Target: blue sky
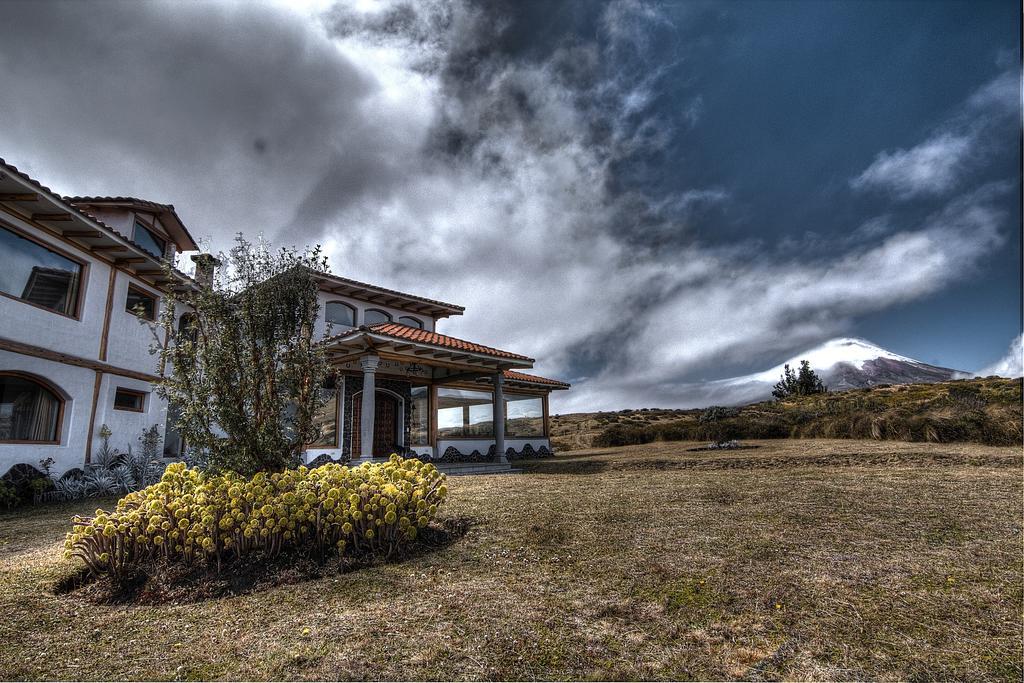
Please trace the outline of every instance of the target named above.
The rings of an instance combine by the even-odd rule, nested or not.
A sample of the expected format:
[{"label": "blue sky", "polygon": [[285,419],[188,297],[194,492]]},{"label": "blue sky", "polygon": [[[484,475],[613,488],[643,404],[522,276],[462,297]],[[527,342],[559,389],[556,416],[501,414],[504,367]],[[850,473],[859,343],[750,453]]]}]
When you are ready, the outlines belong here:
[{"label": "blue sky", "polygon": [[1021,332],[1020,9],[1013,2],[536,2],[440,0],[225,2],[12,3],[0,28],[4,97],[0,102],[0,155],[64,194],[138,196],[172,204],[207,249],[225,249],[238,230],[283,244],[322,244],[338,274],[467,306],[465,316],[441,322],[440,331],[535,357],[537,373],[569,380],[575,388],[556,400],[555,410],[700,405],[700,383],[763,370],[837,336],[861,336],[899,354],[958,370],[979,371],[1003,357]]}]

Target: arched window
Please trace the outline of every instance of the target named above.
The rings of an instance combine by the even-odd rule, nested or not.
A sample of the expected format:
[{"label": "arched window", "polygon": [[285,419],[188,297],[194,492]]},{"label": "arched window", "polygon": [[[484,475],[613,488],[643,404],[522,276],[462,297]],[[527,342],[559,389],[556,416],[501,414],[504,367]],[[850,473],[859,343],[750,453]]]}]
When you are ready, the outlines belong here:
[{"label": "arched window", "polygon": [[30,376],[17,373],[1,373],[0,378],[0,442],[47,443],[59,443],[61,418],[64,400],[48,385]]},{"label": "arched window", "polygon": [[356,313],[355,309],[351,306],[342,302],[333,301],[335,302],[328,302],[325,306],[325,315],[327,323],[334,325],[355,327]]},{"label": "arched window", "polygon": [[384,311],[377,309],[366,309],[363,314],[364,324],[369,325],[380,323],[391,322],[392,318],[389,314]]},{"label": "arched window", "polygon": [[195,313],[187,312],[180,316],[177,327],[177,333],[185,338],[195,343],[198,338],[198,322]]},{"label": "arched window", "polygon": [[403,316],[398,318],[398,323],[407,326],[419,329],[423,329],[423,322],[417,318],[412,317],[408,316]]}]

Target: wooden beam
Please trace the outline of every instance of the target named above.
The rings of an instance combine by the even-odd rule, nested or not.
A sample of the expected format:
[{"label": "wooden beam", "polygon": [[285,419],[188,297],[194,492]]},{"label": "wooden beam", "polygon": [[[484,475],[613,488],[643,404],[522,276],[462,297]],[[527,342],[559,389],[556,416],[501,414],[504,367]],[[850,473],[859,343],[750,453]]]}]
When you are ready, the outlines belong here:
[{"label": "wooden beam", "polygon": [[143,257],[131,257],[127,258],[121,258],[115,259],[115,265],[123,265],[135,263],[141,263],[146,262],[150,260]]},{"label": "wooden beam", "polygon": [[91,454],[93,437],[99,394],[103,373],[97,369],[95,374],[90,416],[87,435],[87,440],[84,460],[87,465],[91,462]]},{"label": "wooden beam", "polygon": [[72,355],[54,351],[33,345],[2,338],[0,338],[0,350],[12,352],[53,361],[69,365],[88,368],[97,371],[149,382],[160,381],[158,376],[122,368],[103,362],[95,361]]},{"label": "wooden beam", "polygon": [[414,348],[416,346],[412,344],[400,344],[402,345],[397,345],[393,347],[393,351],[399,352]]},{"label": "wooden beam", "polygon": [[464,381],[470,379],[485,379],[488,375],[482,375],[478,372],[463,372],[445,376],[440,378],[434,378],[433,382],[437,385],[441,385]]},{"label": "wooden beam", "polygon": [[0,201],[17,202],[38,201],[41,196],[37,193],[0,193]]},{"label": "wooden beam", "polygon": [[129,247],[122,245],[118,245],[99,245],[91,246],[90,249],[92,251],[112,251],[125,250],[129,248]]},{"label": "wooden beam", "polygon": [[95,230],[68,230],[63,232],[63,236],[71,238],[96,238],[103,237],[103,233]]},{"label": "wooden beam", "polygon": [[61,213],[40,213],[31,215],[31,220],[36,221],[69,221],[73,218],[70,213],[63,212]]}]

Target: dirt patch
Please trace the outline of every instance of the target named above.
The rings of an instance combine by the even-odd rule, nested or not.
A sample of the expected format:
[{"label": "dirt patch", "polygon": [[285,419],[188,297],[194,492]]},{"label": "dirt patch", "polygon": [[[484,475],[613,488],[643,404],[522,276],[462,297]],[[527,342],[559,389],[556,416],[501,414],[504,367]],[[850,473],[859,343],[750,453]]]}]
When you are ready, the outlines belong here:
[{"label": "dirt patch", "polygon": [[464,536],[476,522],[470,517],[446,518],[425,528],[415,543],[398,556],[387,559],[372,555],[319,558],[298,552],[286,553],[272,558],[258,554],[223,564],[219,572],[215,564],[186,565],[155,562],[143,565],[130,575],[120,578],[94,576],[83,567],[54,581],[52,588],[55,595],[72,595],[97,605],[145,605],[186,604],[268,590],[276,587],[303,583],[331,575],[350,573],[385,563],[400,564],[444,548]]}]

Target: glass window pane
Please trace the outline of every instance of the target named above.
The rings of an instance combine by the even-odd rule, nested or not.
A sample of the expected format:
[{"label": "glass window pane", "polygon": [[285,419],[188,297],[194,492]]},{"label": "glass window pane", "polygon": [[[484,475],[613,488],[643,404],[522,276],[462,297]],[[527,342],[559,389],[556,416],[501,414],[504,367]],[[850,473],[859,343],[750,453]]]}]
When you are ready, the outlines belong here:
[{"label": "glass window pane", "polygon": [[115,393],[114,408],[121,410],[126,410],[140,412],[144,411],[144,393],[118,388]]},{"label": "glass window pane", "polygon": [[511,394],[505,394],[506,410],[506,436],[518,438],[544,437],[543,412],[543,398],[538,396]]},{"label": "glass window pane", "polygon": [[323,402],[314,416],[314,423],[320,431],[320,438],[313,442],[311,446],[326,447],[337,447],[338,423],[338,397],[333,381],[328,381],[326,386],[320,389],[320,397]]},{"label": "glass window pane", "polygon": [[355,325],[355,312],[353,308],[341,302],[328,302],[325,307],[326,321],[331,324],[351,327]]},{"label": "glass window pane", "polygon": [[410,445],[417,446],[425,446],[429,444],[429,387],[412,387],[411,393],[410,416],[411,425],[410,440]]},{"label": "glass window pane", "polygon": [[492,393],[439,387],[438,392],[438,407],[437,414],[439,439],[453,438],[493,437],[493,414]]},{"label": "glass window pane", "polygon": [[125,310],[136,315],[140,315],[146,319],[151,320],[155,320],[156,314],[156,299],[152,296],[140,290],[129,286],[127,294]]},{"label": "glass window pane", "polygon": [[57,442],[58,423],[61,402],[49,389],[29,379],[16,376],[0,376],[0,441]]},{"label": "glass window pane", "polygon": [[398,319],[399,323],[407,326],[416,328],[423,329],[423,323],[419,319],[412,317],[407,316],[403,316]]},{"label": "glass window pane", "polygon": [[72,315],[76,313],[79,286],[81,278],[81,265],[7,229],[0,229],[0,249],[3,255],[0,259],[0,291],[12,296],[61,313]]},{"label": "glass window pane", "polygon": [[370,325],[378,323],[388,322],[392,321],[390,315],[383,311],[375,309],[367,309],[363,316],[365,325]]},{"label": "glass window pane", "polygon": [[136,221],[134,235],[134,242],[155,256],[160,257],[164,256],[166,245],[165,241],[158,237],[150,230],[141,223]]}]

